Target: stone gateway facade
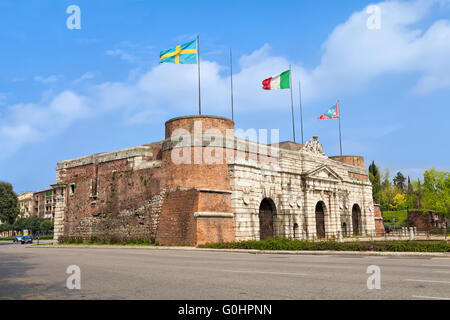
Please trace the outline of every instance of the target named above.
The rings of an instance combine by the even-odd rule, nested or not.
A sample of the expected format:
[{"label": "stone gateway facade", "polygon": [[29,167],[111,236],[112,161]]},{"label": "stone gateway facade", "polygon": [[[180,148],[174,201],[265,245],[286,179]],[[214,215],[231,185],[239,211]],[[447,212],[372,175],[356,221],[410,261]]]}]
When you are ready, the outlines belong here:
[{"label": "stone gateway facade", "polygon": [[163,245],[196,245],[207,242],[257,240],[272,237],[281,237],[301,239],[336,239],[340,232],[343,236],[360,235],[375,235],[375,224],[371,185],[361,156],[326,157],[316,136],[303,145],[290,142],[269,145],[265,143],[236,138],[234,131],[234,122],[228,118],[213,116],[187,116],[173,119],[166,122],[165,140],[119,151],[96,154],[71,160],[62,161],[57,164],[57,182],[53,185],[55,196],[55,242],[62,237],[107,240],[115,239],[124,240],[152,239]]}]

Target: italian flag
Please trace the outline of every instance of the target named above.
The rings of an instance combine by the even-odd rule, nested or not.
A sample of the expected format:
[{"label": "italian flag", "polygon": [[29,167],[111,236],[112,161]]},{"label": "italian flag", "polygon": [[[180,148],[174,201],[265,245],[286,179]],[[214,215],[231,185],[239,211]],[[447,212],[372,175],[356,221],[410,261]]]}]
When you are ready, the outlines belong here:
[{"label": "italian flag", "polygon": [[265,90],[290,89],[290,70],[288,70],[276,76],[266,79],[262,82],[264,91]]}]

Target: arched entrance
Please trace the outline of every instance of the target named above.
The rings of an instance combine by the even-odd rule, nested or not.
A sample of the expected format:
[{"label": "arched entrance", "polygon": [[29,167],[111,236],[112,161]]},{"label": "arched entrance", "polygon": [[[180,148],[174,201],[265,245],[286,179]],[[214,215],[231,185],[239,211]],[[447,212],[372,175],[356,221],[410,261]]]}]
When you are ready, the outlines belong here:
[{"label": "arched entrance", "polygon": [[276,208],[274,203],[270,198],[265,198],[261,203],[259,209],[260,234],[260,241],[265,239],[274,237],[273,226],[273,218],[276,213]]},{"label": "arched entrance", "polygon": [[342,225],[342,232],[343,236],[347,236],[347,224],[344,222]]},{"label": "arched entrance", "polygon": [[357,235],[360,234],[360,228],[361,214],[361,210],[359,206],[360,205],[355,204],[352,209],[352,221],[353,231],[353,235]]},{"label": "arched entrance", "polygon": [[316,234],[318,238],[325,238],[325,212],[324,205],[322,202],[318,202],[315,209],[316,229]]},{"label": "arched entrance", "polygon": [[294,223],[293,228],[293,237],[295,240],[298,236],[298,231],[299,227],[297,223]]}]

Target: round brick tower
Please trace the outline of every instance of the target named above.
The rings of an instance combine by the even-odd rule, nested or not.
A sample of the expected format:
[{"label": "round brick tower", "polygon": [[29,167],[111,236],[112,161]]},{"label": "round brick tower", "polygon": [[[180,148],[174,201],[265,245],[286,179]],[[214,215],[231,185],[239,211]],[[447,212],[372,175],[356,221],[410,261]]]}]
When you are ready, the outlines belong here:
[{"label": "round brick tower", "polygon": [[[166,196],[164,197],[160,223],[160,240],[167,244],[177,244],[196,245],[201,243],[234,240],[233,215],[231,208],[231,193],[229,173],[226,159],[227,151],[226,144],[234,139],[234,122],[228,118],[216,116],[185,116],[168,120],[165,125],[165,139],[162,150],[162,165],[166,181],[163,187],[166,191]],[[228,152],[232,151],[234,147],[229,147]]]},{"label": "round brick tower", "polygon": [[234,122],[228,118],[215,116],[186,116],[171,119],[166,122],[165,135],[165,142],[163,148],[162,158],[164,167],[166,170],[167,183],[169,188],[182,188],[230,190],[230,182],[228,174],[228,167],[226,161],[226,138],[234,139]]}]

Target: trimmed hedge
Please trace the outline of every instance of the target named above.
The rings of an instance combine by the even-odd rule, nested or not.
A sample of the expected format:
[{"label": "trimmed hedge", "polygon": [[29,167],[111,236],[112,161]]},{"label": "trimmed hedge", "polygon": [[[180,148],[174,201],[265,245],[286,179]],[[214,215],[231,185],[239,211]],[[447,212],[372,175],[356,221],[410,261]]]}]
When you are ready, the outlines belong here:
[{"label": "trimmed hedge", "polygon": [[450,252],[450,244],[445,241],[375,241],[361,242],[357,241],[353,242],[337,242],[331,241],[313,242],[280,238],[268,239],[261,241],[249,241],[221,243],[210,243],[197,246],[203,248],[228,249],[245,249],[268,250],[284,250],[307,251],[381,251],[404,252]]},{"label": "trimmed hedge", "polygon": [[53,240],[53,236],[41,236],[40,235],[39,240]]},{"label": "trimmed hedge", "polygon": [[[38,238],[40,239],[38,240],[53,240],[53,236],[42,236]],[[12,241],[15,239],[12,237],[9,237],[5,238],[0,238],[0,241]],[[37,239],[33,239],[33,241],[37,241]]]},{"label": "trimmed hedge", "polygon": [[114,235],[111,236],[100,238],[96,236],[93,236],[89,239],[85,239],[81,237],[61,236],[58,240],[58,244],[69,244],[92,245],[144,245],[159,246],[158,242],[151,238],[147,239],[125,239]]}]

